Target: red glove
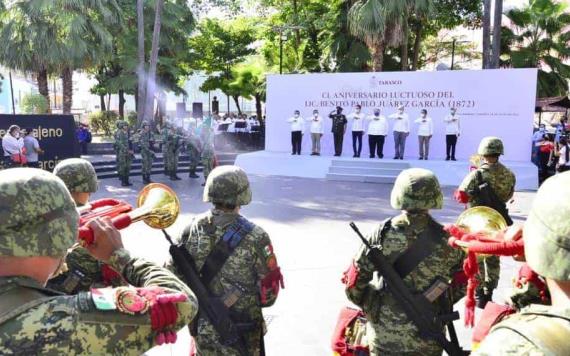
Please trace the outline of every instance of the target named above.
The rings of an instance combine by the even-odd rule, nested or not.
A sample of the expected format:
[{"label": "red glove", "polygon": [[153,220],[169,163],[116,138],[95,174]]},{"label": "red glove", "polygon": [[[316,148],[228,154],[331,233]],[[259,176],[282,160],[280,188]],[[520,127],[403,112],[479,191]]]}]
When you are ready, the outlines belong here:
[{"label": "red glove", "polygon": [[468,203],[469,199],[469,197],[467,193],[458,189],[454,193],[454,199],[459,203],[465,204]]},{"label": "red glove", "polygon": [[281,274],[279,266],[268,273],[261,281],[261,287],[260,285],[261,293],[261,300],[262,304],[265,304],[267,300],[266,295],[267,291],[272,290],[273,294],[278,295],[280,288],[285,288],[284,285],[283,275]]},{"label": "red glove", "polygon": [[349,289],[353,288],[355,285],[359,274],[359,270],[357,266],[356,265],[355,261],[352,261],[351,265],[349,267],[343,274],[341,281]]},{"label": "red glove", "polygon": [[187,296],[182,293],[168,293],[159,287],[150,287],[138,289],[138,294],[147,299],[150,303],[150,313],[152,329],[158,333],[155,340],[158,345],[166,343],[175,343],[177,339],[177,335],[175,331],[170,328],[175,325],[178,318],[178,313],[175,306],[175,303],[187,301]]}]

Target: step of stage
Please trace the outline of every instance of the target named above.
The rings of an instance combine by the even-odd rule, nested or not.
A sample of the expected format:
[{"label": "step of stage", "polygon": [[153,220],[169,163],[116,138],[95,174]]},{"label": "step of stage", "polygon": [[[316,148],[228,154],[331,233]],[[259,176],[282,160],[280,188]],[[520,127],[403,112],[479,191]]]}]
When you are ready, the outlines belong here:
[{"label": "step of stage", "polygon": [[326,176],[327,180],[342,181],[350,181],[372,183],[376,183],[393,184],[400,173],[404,170],[410,168],[410,164],[407,162],[389,160],[371,159],[353,159],[349,160],[343,159],[333,159]]}]

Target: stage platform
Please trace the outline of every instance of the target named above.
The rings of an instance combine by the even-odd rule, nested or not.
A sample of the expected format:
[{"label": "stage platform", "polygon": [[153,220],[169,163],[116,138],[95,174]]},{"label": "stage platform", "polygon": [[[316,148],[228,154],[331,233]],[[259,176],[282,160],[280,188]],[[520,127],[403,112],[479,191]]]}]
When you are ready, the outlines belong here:
[{"label": "stage platform", "polygon": [[[312,156],[305,154],[298,156],[293,156],[289,153],[258,151],[258,152],[239,154],[235,164],[243,168],[246,172],[251,174],[299,177],[346,181],[351,181],[392,184],[399,173],[403,170],[409,168],[424,168],[435,172],[442,186],[458,186],[469,170],[469,161],[421,160],[414,159],[394,160],[390,158],[379,159],[325,156]],[[536,190],[538,186],[537,175],[537,167],[530,162],[508,162],[502,162],[515,173],[517,179],[516,190]]]}]

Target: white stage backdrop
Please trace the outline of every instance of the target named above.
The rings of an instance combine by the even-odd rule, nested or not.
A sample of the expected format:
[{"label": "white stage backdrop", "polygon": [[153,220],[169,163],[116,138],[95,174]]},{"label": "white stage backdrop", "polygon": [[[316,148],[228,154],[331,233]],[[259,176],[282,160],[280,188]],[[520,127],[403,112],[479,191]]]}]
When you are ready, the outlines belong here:
[{"label": "white stage backdrop", "polygon": [[[399,105],[404,105],[409,116],[411,131],[406,143],[405,157],[418,158],[417,124],[412,123],[420,114],[420,110],[425,108],[434,123],[434,133],[430,145],[430,159],[445,159],[445,129],[443,120],[451,107],[457,107],[461,122],[461,135],[458,142],[456,158],[467,159],[476,151],[481,137],[493,135],[502,138],[505,144],[506,161],[529,161],[536,90],[537,71],[533,69],[513,69],[506,70],[410,72],[352,73],[285,75],[271,75],[267,77],[266,138],[266,150],[276,152],[291,151],[290,126],[287,120],[297,108],[304,118],[310,117],[314,108],[318,109],[325,122],[325,133],[321,142],[323,155],[332,155],[334,150],[329,113],[337,106],[343,107],[345,116],[353,111],[355,105],[360,104],[364,113],[371,115],[374,108],[378,107],[386,117],[396,111]],[[393,158],[394,144],[392,130],[393,120],[389,120],[389,131],[384,148],[385,158]],[[343,156],[353,156],[350,119],[344,141]],[[303,139],[302,154],[309,154],[311,146],[308,122]],[[362,157],[369,156],[368,137],[364,135]]]}]

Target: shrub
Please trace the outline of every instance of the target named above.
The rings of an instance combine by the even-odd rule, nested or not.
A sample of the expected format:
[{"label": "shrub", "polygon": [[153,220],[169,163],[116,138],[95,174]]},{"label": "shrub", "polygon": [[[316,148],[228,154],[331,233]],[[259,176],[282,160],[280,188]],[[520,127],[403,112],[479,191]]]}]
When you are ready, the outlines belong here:
[{"label": "shrub", "polygon": [[22,99],[21,105],[21,109],[23,113],[30,114],[46,114],[48,111],[48,102],[46,98],[40,94],[26,94]]},{"label": "shrub", "polygon": [[102,133],[106,136],[111,136],[116,128],[116,123],[119,119],[118,114],[112,111],[98,111],[90,114],[88,118],[94,132]]}]

